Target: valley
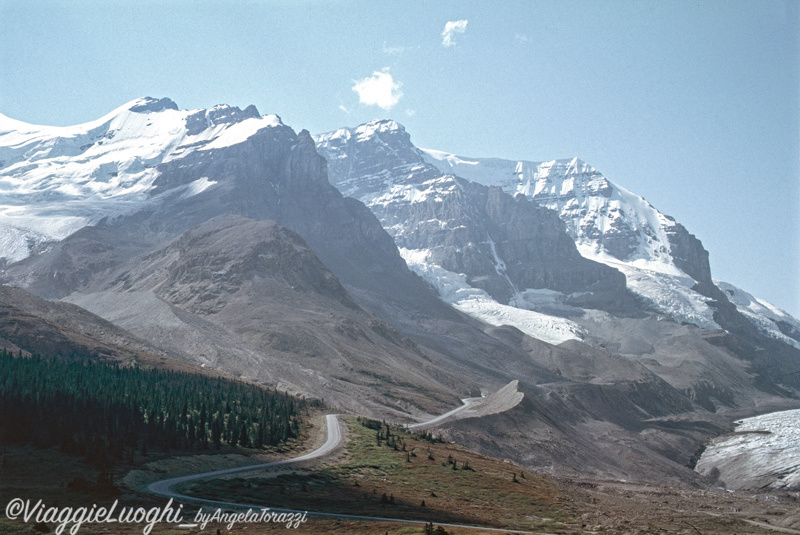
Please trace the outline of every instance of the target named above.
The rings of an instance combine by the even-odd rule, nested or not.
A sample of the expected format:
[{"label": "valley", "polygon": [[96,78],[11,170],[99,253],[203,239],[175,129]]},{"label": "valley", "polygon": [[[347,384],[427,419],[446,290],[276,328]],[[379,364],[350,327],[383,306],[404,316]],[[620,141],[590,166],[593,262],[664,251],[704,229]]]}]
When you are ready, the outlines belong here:
[{"label": "valley", "polygon": [[[746,493],[639,482],[541,477],[510,462],[488,458],[451,443],[431,441],[397,428],[389,430],[389,441],[376,442],[376,428],[383,424],[345,417],[346,439],[343,448],[329,456],[310,460],[291,470],[253,470],[252,463],[276,457],[275,453],[253,455],[245,451],[145,459],[120,481],[124,505],[164,506],[163,500],[135,490],[148,486],[147,481],[160,474],[201,470],[213,467],[228,474],[213,479],[189,481],[182,492],[213,500],[304,510],[328,511],[332,515],[310,515],[292,533],[363,533],[422,534],[428,521],[454,534],[476,534],[508,529],[515,533],[668,533],[751,534],[792,533],[799,530],[796,493]],[[47,488],[47,483],[60,476],[85,474],[86,468],[52,450],[6,448],[5,488],[20,494],[22,481],[28,490],[50,503],[80,503],[88,499],[105,503],[111,498]],[[321,436],[327,435],[320,415],[312,417],[305,443],[298,443],[277,457],[290,457],[322,444]],[[211,522],[204,530],[157,524],[152,531],[156,535],[209,532],[226,526]],[[252,523],[236,525],[235,530],[245,529],[249,533],[286,533],[283,525]],[[31,525],[0,519],[4,533],[31,535]],[[364,520],[346,515],[420,519],[418,524],[376,519]],[[115,525],[115,534],[141,533],[142,525]],[[87,524],[79,532],[92,535],[108,532],[106,527]],[[189,525],[196,514],[189,499],[184,517]],[[460,527],[447,524],[477,524],[493,526],[494,530]],[[47,477],[40,471],[47,465]],[[218,505],[210,503],[210,512]]]},{"label": "valley", "polygon": [[[708,252],[684,226],[577,158],[539,162],[470,158],[414,146],[403,125],[386,119],[313,136],[251,106],[182,110],[169,99],[140,98],[120,107],[96,121],[71,127],[39,127],[0,116],[0,175],[11,191],[0,198],[0,347],[22,358],[91,359],[137,370],[165,369],[271,389],[322,411],[345,415],[347,447],[330,458],[314,460],[313,470],[295,470],[273,477],[238,474],[241,464],[281,462],[321,436],[308,420],[298,424],[286,444],[259,454],[247,450],[268,422],[231,409],[246,430],[219,441],[229,458],[199,457],[177,471],[180,460],[142,476],[148,461],[135,446],[125,466],[131,499],[151,503],[143,482],[165,497],[193,496],[225,503],[267,495],[273,506],[345,514],[381,517],[395,509],[408,519],[553,533],[614,532],[762,533],[765,525],[797,530],[795,482],[772,493],[726,493],[708,471],[694,469],[709,441],[733,430],[736,419],[800,407],[800,322],[776,307],[712,276]],[[184,410],[187,442],[209,433],[199,405]],[[358,532],[359,519],[313,519],[316,532]],[[3,481],[4,490],[15,489],[26,476],[22,469]],[[15,447],[3,456],[16,464],[25,452]],[[419,526],[386,526],[386,531],[413,533]]]}]

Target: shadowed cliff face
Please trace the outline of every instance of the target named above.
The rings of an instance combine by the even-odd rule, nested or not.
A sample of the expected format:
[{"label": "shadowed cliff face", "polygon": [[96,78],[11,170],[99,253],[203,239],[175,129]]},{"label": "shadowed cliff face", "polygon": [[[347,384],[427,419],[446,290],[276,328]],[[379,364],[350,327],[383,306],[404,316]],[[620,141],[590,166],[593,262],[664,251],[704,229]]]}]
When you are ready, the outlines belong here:
[{"label": "shadowed cliff face", "polygon": [[344,197],[328,182],[326,161],[316,152],[314,143],[306,130],[296,134],[287,127],[271,129],[240,144],[206,154],[196,154],[160,167],[162,183],[181,184],[203,176],[219,183],[218,189],[169,205],[150,219],[173,231],[184,230],[219,214],[236,214],[255,219],[271,219],[298,233],[343,283],[399,300],[419,299],[433,301],[433,296],[417,277],[409,272],[394,243],[374,216],[360,203]]},{"label": "shadowed cliff face", "polygon": [[[290,127],[280,125],[264,129],[239,143],[221,148],[193,152],[158,166],[159,175],[147,200],[135,214],[101,222],[97,227],[88,227],[59,243],[43,246],[48,252],[30,257],[5,271],[5,280],[15,282],[45,297],[58,298],[90,286],[97,272],[111,269],[128,258],[219,215],[234,214],[257,220],[271,219],[298,233],[343,283],[381,296],[385,299],[409,302],[422,307],[437,307],[435,297],[423,282],[408,270],[393,241],[370,211],[357,201],[345,198],[328,182],[326,162],[315,150],[314,142],[305,130],[296,135]],[[210,185],[197,194],[186,194],[199,179]]]},{"label": "shadowed cliff face", "polygon": [[670,244],[670,254],[676,266],[697,281],[704,290],[700,292],[707,296],[713,285],[709,261],[709,254],[698,239],[687,231],[683,225],[677,223],[666,231]]}]

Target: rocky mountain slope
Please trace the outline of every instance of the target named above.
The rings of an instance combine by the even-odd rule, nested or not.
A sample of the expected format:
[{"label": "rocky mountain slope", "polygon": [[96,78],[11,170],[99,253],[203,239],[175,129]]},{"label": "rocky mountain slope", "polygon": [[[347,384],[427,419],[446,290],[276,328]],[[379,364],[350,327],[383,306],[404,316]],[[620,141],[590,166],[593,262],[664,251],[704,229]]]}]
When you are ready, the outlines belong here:
[{"label": "rocky mountain slope", "polygon": [[583,257],[558,214],[523,196],[442,173],[395,122],[377,122],[320,139],[321,156],[308,132],[297,133],[277,118],[226,106],[187,112],[166,99],[139,99],[90,124],[61,128],[31,126],[0,116],[0,231],[1,279],[45,298],[73,303],[144,339],[159,352],[301,394],[318,397],[341,410],[412,422],[453,409],[461,398],[478,396],[517,380],[523,401],[501,415],[460,420],[442,431],[489,454],[507,457],[544,469],[643,478],[658,474],[685,481],[697,478],[687,466],[702,443],[742,411],[756,411],[768,404],[792,404],[800,384],[788,373],[797,356],[787,344],[760,336],[742,314],[730,314],[756,332],[751,337],[669,321],[630,292],[620,268]]},{"label": "rocky mountain slope", "polygon": [[[368,205],[395,240],[409,266],[435,287],[441,298],[458,309],[499,328],[493,334],[528,349],[534,360],[575,384],[548,387],[548,396],[581,401],[572,419],[568,401],[553,418],[564,435],[549,430],[530,450],[546,459],[571,457],[569,464],[580,463],[570,449],[558,445],[568,437],[612,433],[606,424],[642,433],[641,421],[623,408],[633,398],[638,410],[651,414],[647,427],[669,414],[694,414],[674,426],[671,440],[650,429],[661,441],[660,452],[679,452],[691,439],[726,420],[698,416],[697,407],[716,413],[734,412],[765,403],[772,394],[793,396],[798,384],[780,375],[797,368],[800,357],[790,336],[797,321],[725,284],[725,293],[712,281],[707,251],[685,228],[632,193],[617,186],[580,160],[537,163],[467,158],[415,147],[404,127],[393,121],[377,121],[316,136],[317,148],[328,158],[331,183]],[[530,393],[523,402],[529,410],[511,411],[497,419],[507,419],[507,428],[537,429],[550,408]],[[474,433],[480,422],[462,422],[452,428],[453,435],[480,448],[485,433],[494,436],[505,432],[494,425]],[[507,330],[506,324],[540,340],[560,344],[561,355]],[[603,272],[594,268],[599,262],[615,270]],[[690,456],[670,458],[688,465]],[[613,467],[618,461],[608,458],[601,462]],[[601,391],[611,383],[615,393]],[[595,396],[605,401],[585,404]]]},{"label": "rocky mountain slope", "polygon": [[[209,110],[180,111],[170,99],[138,99],[91,123],[65,128],[39,127],[0,117],[0,172],[9,192],[0,199],[2,256],[11,263],[48,249],[76,231],[94,225],[128,234],[131,247],[148,247],[220,214],[235,213],[251,218],[275,220],[299,233],[333,271],[354,286],[392,293],[397,300],[426,294],[420,282],[408,272],[393,243],[365,207],[344,197],[326,181],[325,161],[316,152],[308,132],[295,133],[276,116],[259,116],[254,106],[244,110],[221,105]],[[62,289],[54,282],[28,280],[46,297],[61,297],[73,289],[68,281]],[[67,267],[69,252],[61,248],[56,280],[78,276],[79,266]],[[76,251],[73,262],[97,262],[97,255]],[[34,277],[32,266],[25,265],[26,277]],[[387,278],[395,281],[390,287],[383,283]]]},{"label": "rocky mountain slope", "polygon": [[487,187],[450,175],[444,175],[427,161],[424,154],[415,147],[403,127],[392,121],[378,121],[350,129],[343,129],[317,137],[317,147],[328,159],[330,180],[347,195],[352,195],[368,205],[394,239],[410,266],[439,290],[440,296],[465,311],[485,320],[494,315],[534,336],[556,342],[579,336],[571,323],[554,318],[549,320],[536,313],[514,310],[529,308],[542,294],[537,290],[550,290],[566,296],[567,304],[612,308],[623,308],[627,295],[624,276],[616,270],[582,257],[555,213],[543,209],[521,196],[513,197],[497,187]]},{"label": "rocky mountain slope", "polygon": [[117,325],[72,304],[45,300],[35,296],[19,288],[0,286],[0,348],[25,355],[33,353],[48,358],[53,357],[113,361],[128,365],[135,363],[140,365],[196,372],[203,370],[199,367],[174,358],[146,341],[121,328]]},{"label": "rocky mountain slope", "polygon": [[[299,235],[272,221],[250,219],[230,214],[211,219],[187,231],[165,245],[125,263],[104,275],[94,277],[92,284],[67,296],[66,300],[97,312],[170,353],[211,368],[224,369],[250,380],[277,386],[282,390],[323,399],[340,410],[384,412],[388,407],[402,414],[435,409],[456,402],[450,390],[462,380],[438,366],[410,340],[389,325],[363,310]],[[421,399],[416,393],[424,390],[428,395]]]},{"label": "rocky mountain slope", "polygon": [[[723,293],[712,279],[708,255],[701,242],[674,219],[659,212],[644,199],[610,181],[594,168],[578,159],[537,162],[463,157],[441,151],[416,148],[404,128],[394,121],[374,121],[355,128],[345,128],[315,137],[319,150],[328,157],[331,180],[347,194],[357,197],[372,209],[404,252],[407,261],[452,301],[479,316],[498,315],[524,329],[527,324],[524,313],[509,310],[501,305],[547,312],[566,304],[619,310],[624,295],[619,286],[605,285],[601,300],[586,299],[588,285],[563,284],[588,265],[562,253],[554,237],[565,230],[582,256],[624,273],[628,289],[638,297],[646,309],[658,311],[679,322],[688,322],[707,329],[723,328],[743,334],[758,332],[797,347],[798,321],[768,304],[748,308],[753,299],[736,300],[733,295],[746,293],[723,283],[729,290]],[[482,293],[483,306],[468,305],[464,298],[453,294],[436,281],[447,280],[447,288],[458,284],[458,274],[466,275],[463,286],[484,291],[502,306],[487,304]],[[542,208],[535,222],[518,214],[525,198]],[[538,256],[522,245],[526,239],[542,247]],[[557,214],[562,224],[550,222],[546,230],[543,222]],[[498,227],[502,229],[507,243],[497,244]],[[535,266],[548,274],[530,275]],[[500,199],[506,199],[504,208],[499,210]],[[493,207],[483,201],[492,198]]]},{"label": "rocky mountain slope", "polygon": [[538,162],[462,157],[440,151],[422,149],[425,159],[444,173],[451,173],[482,184],[498,186],[510,194],[521,194],[541,205],[557,212],[582,255],[620,270],[626,275],[629,288],[647,301],[649,306],[676,319],[710,329],[722,327],[731,330],[748,330],[735,315],[733,308],[748,318],[761,333],[799,348],[796,336],[787,335],[800,327],[796,319],[768,304],[755,311],[733,297],[734,292],[745,293],[726,283],[720,283],[731,291],[722,292],[712,279],[708,253],[697,238],[673,218],[660,212],[643,198],[610,181],[597,170],[579,159]]},{"label": "rocky mountain slope", "polygon": [[[330,403],[363,410],[392,393],[392,389],[415,387],[427,391],[429,396],[396,395],[413,406],[381,405],[403,413],[443,408],[459,399],[424,377],[416,385],[410,376],[423,373],[427,357],[385,323],[361,310],[339,281],[377,301],[426,309],[455,317],[405,265],[390,237],[364,205],[343,196],[327,182],[326,165],[306,131],[297,134],[274,116],[260,117],[252,107],[244,111],[223,106],[209,110],[181,111],[169,100],[139,99],[92,123],[64,129],[11,125],[3,177],[15,184],[15,202],[21,205],[30,228],[15,227],[15,218],[4,218],[0,226],[9,237],[25,230],[28,256],[7,266],[3,278],[50,299],[67,299],[116,322],[184,358],[308,395],[327,396]],[[196,256],[188,262],[219,261],[217,267],[166,271],[160,259],[191,250]],[[256,260],[272,249],[270,270],[281,269],[280,283],[267,284]],[[53,221],[77,217],[83,226],[62,240],[54,230]],[[116,177],[96,171],[77,189],[74,169],[104,168],[115,165]],[[366,365],[356,370],[329,356],[340,350]],[[477,389],[439,369],[429,373],[462,387]],[[273,220],[297,233],[278,232],[264,221]],[[283,255],[300,247],[307,252],[282,259]],[[358,384],[367,384],[360,397],[352,394]],[[302,357],[317,360],[308,368],[302,367]],[[6,258],[12,261],[18,248],[10,247]],[[104,196],[91,193],[107,186]],[[297,357],[287,366],[286,353]],[[235,215],[240,219],[216,218]]]}]

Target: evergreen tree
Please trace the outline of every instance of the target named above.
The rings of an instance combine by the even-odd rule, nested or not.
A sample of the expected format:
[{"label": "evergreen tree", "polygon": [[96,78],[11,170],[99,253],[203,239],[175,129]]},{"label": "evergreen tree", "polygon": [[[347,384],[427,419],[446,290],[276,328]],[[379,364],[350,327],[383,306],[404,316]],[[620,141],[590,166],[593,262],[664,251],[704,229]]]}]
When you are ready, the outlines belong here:
[{"label": "evergreen tree", "polygon": [[136,449],[145,454],[152,445],[162,448],[206,448],[209,438],[216,449],[224,443],[265,446],[276,445],[299,434],[300,413],[306,409],[306,402],[274,391],[236,381],[181,372],[128,367],[91,361],[84,355],[73,355],[68,358],[21,357],[0,349],[0,442],[22,442],[44,447],[58,446],[66,453],[100,455],[122,460]]}]

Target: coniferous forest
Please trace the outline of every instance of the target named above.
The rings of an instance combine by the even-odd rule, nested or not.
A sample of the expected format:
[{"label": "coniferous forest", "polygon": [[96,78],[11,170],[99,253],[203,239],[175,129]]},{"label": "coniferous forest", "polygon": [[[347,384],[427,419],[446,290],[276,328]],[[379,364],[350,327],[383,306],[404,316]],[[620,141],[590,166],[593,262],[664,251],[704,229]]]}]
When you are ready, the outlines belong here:
[{"label": "coniferous forest", "polygon": [[208,377],[191,373],[123,366],[81,359],[62,359],[16,356],[3,349],[0,353],[0,442],[33,444],[42,447],[60,446],[65,453],[119,458],[137,451],[146,454],[148,448],[175,449],[215,449],[224,445],[260,448],[277,445],[298,435],[300,414],[307,408],[308,402],[292,396],[234,380]]}]

